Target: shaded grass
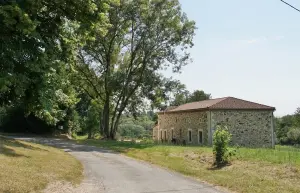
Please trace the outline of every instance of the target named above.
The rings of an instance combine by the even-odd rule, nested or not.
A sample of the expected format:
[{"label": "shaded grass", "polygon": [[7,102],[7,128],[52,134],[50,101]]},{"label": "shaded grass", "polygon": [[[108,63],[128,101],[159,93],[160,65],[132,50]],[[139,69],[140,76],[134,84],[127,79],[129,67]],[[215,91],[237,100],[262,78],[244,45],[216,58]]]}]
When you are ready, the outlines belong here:
[{"label": "shaded grass", "polygon": [[0,137],[0,184],[0,192],[14,192],[18,193],[33,192],[39,192],[45,188],[49,183],[57,181],[67,181],[76,184],[80,183],[83,177],[83,168],[80,162],[78,161],[70,155],[60,150],[50,147],[21,141],[12,139],[8,139]]},{"label": "shaded grass", "polygon": [[[72,138],[76,140],[87,140],[88,139],[88,135],[86,134],[87,135],[82,135],[72,134]],[[93,139],[100,139],[101,137],[101,135],[97,133],[95,135],[94,133]]]},{"label": "shaded grass", "polygon": [[87,140],[78,142],[100,147],[108,148],[122,153],[134,158],[144,160],[199,179],[206,182],[225,187],[230,190],[238,192],[245,192],[249,193],[258,192],[299,192],[300,188],[300,152],[299,148],[278,146],[274,149],[263,149],[239,148],[235,157],[231,161],[231,165],[218,169],[212,167],[213,159],[212,148],[208,147],[189,146],[191,147],[149,144],[137,144],[130,142],[100,141],[102,140]]}]

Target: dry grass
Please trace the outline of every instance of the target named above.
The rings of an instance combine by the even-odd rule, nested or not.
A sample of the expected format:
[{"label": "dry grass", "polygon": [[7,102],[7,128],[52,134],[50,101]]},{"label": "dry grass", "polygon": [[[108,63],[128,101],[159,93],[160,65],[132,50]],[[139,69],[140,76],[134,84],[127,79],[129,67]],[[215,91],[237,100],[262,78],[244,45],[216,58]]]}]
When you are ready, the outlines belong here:
[{"label": "dry grass", "polygon": [[10,139],[0,138],[0,185],[0,192],[12,192],[16,193],[35,192],[40,192],[50,183],[57,181],[65,181],[73,183],[71,184],[76,184],[80,183],[83,177],[83,168],[79,161],[78,161],[70,155],[60,150],[50,147],[26,142]]},{"label": "dry grass", "polygon": [[237,156],[231,160],[231,165],[217,169],[212,167],[213,158],[212,149],[209,147],[190,147],[174,146],[147,144],[137,144],[121,142],[105,142],[97,140],[89,140],[79,142],[102,147],[106,147],[123,153],[131,157],[147,161],[196,178],[209,183],[221,186],[233,191],[250,193],[257,192],[270,193],[268,192],[288,193],[299,192],[300,188],[300,150],[296,148],[279,146],[274,149],[254,149],[242,148],[238,149]]}]

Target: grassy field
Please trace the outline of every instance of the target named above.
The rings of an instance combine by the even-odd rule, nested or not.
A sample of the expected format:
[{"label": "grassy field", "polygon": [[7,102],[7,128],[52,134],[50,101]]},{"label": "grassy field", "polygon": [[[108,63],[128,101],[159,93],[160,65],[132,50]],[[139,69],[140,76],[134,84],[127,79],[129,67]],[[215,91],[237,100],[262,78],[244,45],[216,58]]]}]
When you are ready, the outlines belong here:
[{"label": "grassy field", "polygon": [[137,144],[129,142],[102,141],[98,140],[83,140],[77,142],[111,149],[127,155],[131,157],[147,161],[196,178],[209,183],[221,186],[233,191],[250,193],[257,192],[263,192],[267,193],[274,192],[287,193],[293,192],[298,193],[300,189],[300,151],[298,148],[278,146],[274,149],[260,149],[238,148],[236,156],[232,158],[231,165],[217,169],[212,167],[213,159],[212,149],[209,147],[191,147],[175,146],[148,144]]},{"label": "grassy field", "polygon": [[78,161],[70,155],[60,150],[54,148],[16,140],[2,138],[0,135],[0,192],[12,192],[16,193],[35,192],[39,192],[45,188],[50,182],[63,181],[71,182],[72,184],[76,184],[80,183],[83,177],[83,168],[79,161]]}]

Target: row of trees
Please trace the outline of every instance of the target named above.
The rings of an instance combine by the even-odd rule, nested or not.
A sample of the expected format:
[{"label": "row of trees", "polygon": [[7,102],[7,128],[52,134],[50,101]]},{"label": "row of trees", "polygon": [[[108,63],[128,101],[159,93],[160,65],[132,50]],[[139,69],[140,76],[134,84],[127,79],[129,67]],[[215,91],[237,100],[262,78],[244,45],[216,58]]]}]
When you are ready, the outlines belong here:
[{"label": "row of trees", "polygon": [[[7,130],[23,126],[27,129],[41,122],[51,126],[49,130],[63,124],[66,132],[78,131],[81,127],[92,137],[94,131],[99,131],[105,138],[115,138],[119,126],[125,114],[129,114],[136,118],[147,108],[151,110],[162,109],[168,104],[176,105],[202,98],[210,98],[202,90],[190,94],[180,82],[163,76],[160,71],[171,67],[176,74],[191,60],[187,49],[192,48],[195,25],[182,11],[178,0],[142,0],[138,1],[128,0],[80,0],[76,1],[64,0],[49,0],[26,1],[2,1],[0,7],[0,124]],[[36,126],[37,132],[49,127]],[[17,116],[19,125],[15,126]]]},{"label": "row of trees", "polygon": [[276,136],[278,140],[278,143],[283,144],[300,144],[300,109],[299,107],[293,115],[288,115],[278,118],[274,119],[276,120]]}]

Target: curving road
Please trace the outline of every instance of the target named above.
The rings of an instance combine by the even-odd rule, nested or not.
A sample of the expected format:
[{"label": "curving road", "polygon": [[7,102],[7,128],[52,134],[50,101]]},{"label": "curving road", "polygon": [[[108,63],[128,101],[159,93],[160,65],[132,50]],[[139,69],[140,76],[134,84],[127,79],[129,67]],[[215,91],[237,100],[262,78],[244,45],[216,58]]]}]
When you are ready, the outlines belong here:
[{"label": "curving road", "polygon": [[85,188],[79,192],[92,192],[115,193],[200,193],[220,193],[221,191],[216,189],[212,186],[197,181],[183,176],[175,172],[172,172],[150,164],[127,157],[110,151],[95,147],[76,144],[70,141],[60,139],[38,138],[17,138],[19,139],[48,145],[58,147],[71,154],[81,161],[84,167],[85,180],[83,182]]}]

